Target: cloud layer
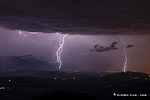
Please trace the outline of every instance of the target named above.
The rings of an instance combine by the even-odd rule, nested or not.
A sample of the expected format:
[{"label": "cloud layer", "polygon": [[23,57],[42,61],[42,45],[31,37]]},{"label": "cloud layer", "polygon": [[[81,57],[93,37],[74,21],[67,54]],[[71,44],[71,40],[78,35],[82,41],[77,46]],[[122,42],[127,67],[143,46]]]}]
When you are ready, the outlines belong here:
[{"label": "cloud layer", "polygon": [[0,3],[0,26],[3,27],[11,29],[19,30],[45,32],[45,33],[60,32],[71,34],[77,34],[100,35],[107,34],[112,35],[117,34],[122,35],[129,34],[150,34],[150,5],[149,7],[150,1],[148,0],[14,0],[1,0]]}]

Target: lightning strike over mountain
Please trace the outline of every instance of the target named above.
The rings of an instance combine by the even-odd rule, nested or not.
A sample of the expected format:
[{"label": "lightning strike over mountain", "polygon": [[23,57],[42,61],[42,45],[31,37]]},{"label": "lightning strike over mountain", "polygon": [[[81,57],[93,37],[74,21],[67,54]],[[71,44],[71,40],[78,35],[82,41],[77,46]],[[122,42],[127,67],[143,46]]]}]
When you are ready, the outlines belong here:
[{"label": "lightning strike over mountain", "polygon": [[[62,65],[61,52],[62,54],[64,43],[65,45],[65,39],[67,35],[68,34],[63,34],[65,35],[60,35],[59,40],[59,47],[56,52],[57,60],[57,61],[59,64],[59,69],[61,69]],[[56,34],[58,34],[57,32]]]},{"label": "lightning strike over mountain", "polygon": [[128,61],[126,48],[126,43],[122,40],[120,41],[123,43],[124,47],[124,54],[125,58],[124,67],[124,72],[126,72],[127,62]]}]

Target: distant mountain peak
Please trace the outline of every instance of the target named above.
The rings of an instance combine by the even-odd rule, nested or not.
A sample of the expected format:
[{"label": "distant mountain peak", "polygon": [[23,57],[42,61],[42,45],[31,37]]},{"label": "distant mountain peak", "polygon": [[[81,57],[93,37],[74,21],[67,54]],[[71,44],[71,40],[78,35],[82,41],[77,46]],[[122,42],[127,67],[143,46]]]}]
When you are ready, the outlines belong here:
[{"label": "distant mountain peak", "polygon": [[20,56],[18,57],[34,57],[34,55],[32,54],[29,54]]},{"label": "distant mountain peak", "polygon": [[31,54],[27,54],[29,55],[15,56],[8,56],[7,58],[3,57],[0,57],[0,69],[5,70],[13,70],[11,69],[16,70],[24,69],[37,70],[51,70],[55,69],[55,65],[53,65],[53,64],[43,60],[38,59],[37,57]]}]

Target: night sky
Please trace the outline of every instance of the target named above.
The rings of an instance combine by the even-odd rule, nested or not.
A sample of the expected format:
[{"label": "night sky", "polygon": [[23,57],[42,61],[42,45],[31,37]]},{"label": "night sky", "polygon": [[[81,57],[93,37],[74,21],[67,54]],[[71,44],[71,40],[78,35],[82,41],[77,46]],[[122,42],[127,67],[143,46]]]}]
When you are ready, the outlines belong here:
[{"label": "night sky", "polygon": [[[69,70],[75,69],[85,71],[123,71],[124,61],[124,46],[121,40],[123,40],[127,47],[130,43],[135,46],[131,48],[126,48],[128,61],[127,64],[127,70],[142,72],[146,72],[150,73],[150,11],[150,1],[146,0],[1,0],[0,3],[0,56],[17,56],[29,54],[33,54],[35,56],[40,56],[45,57],[48,62],[55,63],[56,61],[56,51],[59,46],[59,36],[58,32],[62,34],[68,34],[65,40],[64,48],[62,54],[63,65],[62,68],[66,65],[70,66]],[[89,52],[97,44],[104,47],[109,47],[112,42],[117,42],[117,50],[113,50],[101,52]],[[28,36],[24,36],[25,33]],[[24,34],[19,34],[21,32]]]}]

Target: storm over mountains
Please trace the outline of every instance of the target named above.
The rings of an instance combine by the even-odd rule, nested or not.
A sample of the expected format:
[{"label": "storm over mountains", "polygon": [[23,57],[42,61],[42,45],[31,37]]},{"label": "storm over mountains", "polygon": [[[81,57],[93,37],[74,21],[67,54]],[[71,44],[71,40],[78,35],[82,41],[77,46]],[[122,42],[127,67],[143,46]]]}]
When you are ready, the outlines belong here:
[{"label": "storm over mountains", "polygon": [[[99,70],[103,71],[108,70],[122,71],[124,62],[124,52],[123,48],[126,47],[128,60],[127,65],[128,70],[147,72],[149,72],[149,60],[150,48],[149,44],[150,32],[150,1],[148,0],[0,0],[0,56],[19,56],[31,54],[37,56],[42,56],[47,58],[48,62],[52,63],[56,63],[56,51],[59,47],[60,38],[63,34],[67,34],[63,50],[61,57],[64,65],[62,68],[67,69],[91,70]],[[91,48],[98,52],[90,52]],[[126,43],[124,44],[119,40],[122,40]],[[102,51],[110,51],[108,52],[100,52]],[[55,34],[56,32],[61,34]],[[98,48],[94,48],[95,45]],[[114,44],[110,44],[114,42]]]},{"label": "storm over mountains", "polygon": [[47,33],[57,32],[61,32],[69,34],[86,34],[95,35],[93,34],[100,35],[107,34],[111,35],[120,34],[118,35],[143,34],[149,34],[150,22],[150,5],[149,7],[150,1],[148,0],[0,0],[0,26],[3,27],[16,30],[35,31]]}]

